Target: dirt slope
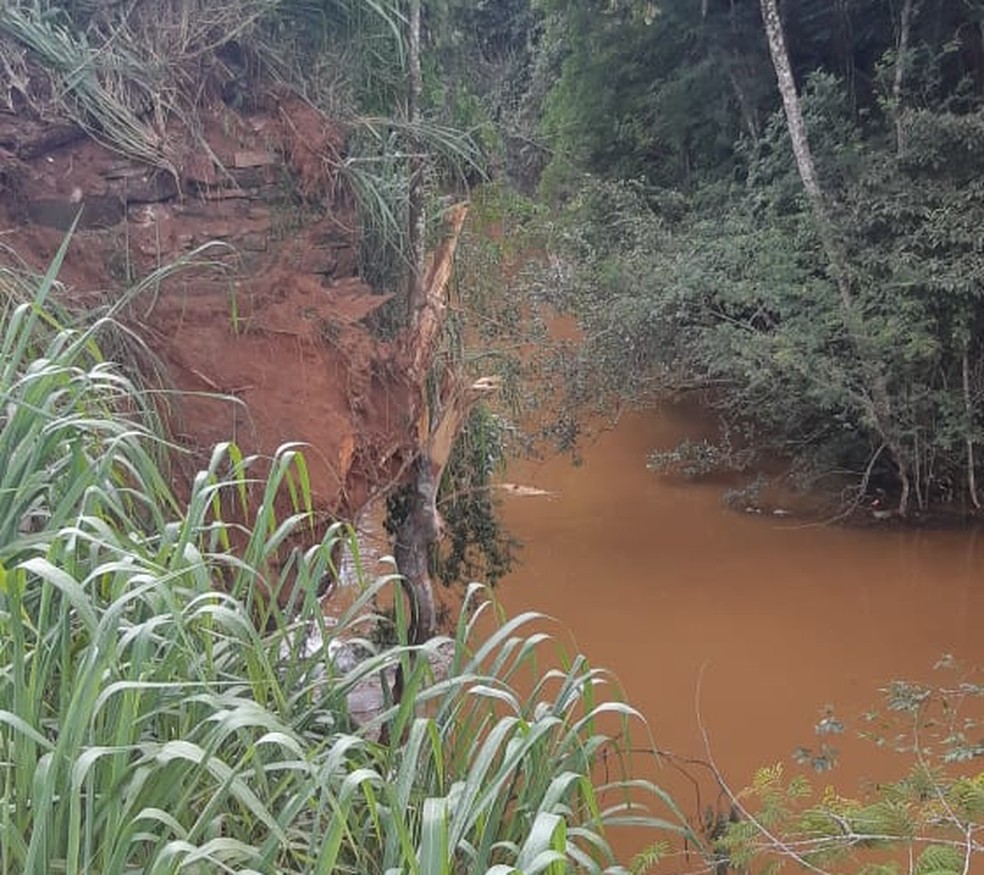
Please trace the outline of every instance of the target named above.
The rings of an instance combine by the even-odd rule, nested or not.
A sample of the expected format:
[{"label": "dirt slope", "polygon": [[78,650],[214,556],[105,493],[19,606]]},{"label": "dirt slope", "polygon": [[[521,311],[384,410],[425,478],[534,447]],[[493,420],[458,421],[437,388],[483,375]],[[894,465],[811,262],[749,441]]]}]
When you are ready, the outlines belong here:
[{"label": "dirt slope", "polygon": [[202,119],[202,130],[182,151],[177,177],[119,156],[69,125],[0,113],[0,203],[1,261],[16,266],[18,256],[39,270],[45,267],[81,208],[81,218],[60,277],[76,301],[86,304],[115,299],[132,281],[212,240],[222,243],[208,253],[218,264],[186,270],[144,293],[127,312],[127,319],[166,366],[167,382],[190,393],[176,403],[170,425],[178,442],[200,456],[215,442],[233,437],[246,452],[270,454],[287,441],[305,441],[313,489],[324,513],[352,519],[374,486],[400,474],[407,433],[407,389],[391,364],[393,351],[368,333],[361,321],[386,300],[356,279],[358,235],[352,208],[333,171],[344,152],[344,133],[297,98],[270,96],[261,109],[242,114],[220,104]]}]

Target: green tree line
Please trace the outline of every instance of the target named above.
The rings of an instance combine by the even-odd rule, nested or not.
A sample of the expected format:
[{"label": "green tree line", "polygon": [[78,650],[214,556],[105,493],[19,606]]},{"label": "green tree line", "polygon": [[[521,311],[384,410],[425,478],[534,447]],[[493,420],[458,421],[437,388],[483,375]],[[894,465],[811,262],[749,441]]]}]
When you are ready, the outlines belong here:
[{"label": "green tree line", "polygon": [[[578,401],[603,395],[636,401],[658,393],[700,390],[722,418],[725,430],[756,450],[790,455],[809,482],[828,474],[846,475],[856,500],[886,493],[901,514],[951,503],[968,511],[979,508],[981,401],[983,391],[981,181],[984,135],[984,9],[977,3],[863,1],[825,4],[786,0],[778,12],[824,206],[822,223],[798,172],[759,4],[753,0],[665,0],[651,3],[532,0],[526,3],[458,10],[463,22],[484,14],[482,33],[471,47],[505,86],[487,105],[502,134],[504,169],[557,207],[552,244],[557,259],[536,287],[552,303],[581,317],[586,339],[569,364]],[[535,159],[524,161],[508,143],[533,142]]]}]

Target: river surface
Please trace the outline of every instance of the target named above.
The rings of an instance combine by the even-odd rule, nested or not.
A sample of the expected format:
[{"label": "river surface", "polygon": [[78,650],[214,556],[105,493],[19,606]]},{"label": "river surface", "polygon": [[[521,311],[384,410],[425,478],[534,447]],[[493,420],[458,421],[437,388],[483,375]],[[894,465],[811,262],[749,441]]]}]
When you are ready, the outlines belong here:
[{"label": "river surface", "polygon": [[[946,653],[971,666],[984,666],[984,581],[981,574],[984,545],[979,532],[849,528],[808,524],[802,520],[745,514],[721,506],[721,486],[682,481],[648,472],[644,463],[650,450],[670,447],[696,427],[691,415],[675,410],[628,416],[584,450],[584,464],[576,468],[566,459],[517,463],[508,472],[509,481],[550,491],[549,497],[505,497],[505,524],[524,542],[520,565],[497,589],[507,611],[539,610],[560,621],[554,632],[616,674],[630,701],[647,717],[657,746],[685,757],[708,757],[699,724],[705,727],[714,759],[732,785],[746,787],[757,767],[783,761],[792,769],[791,752],[799,745],[817,745],[813,729],[828,704],[849,728],[832,742],[841,750],[840,765],[820,782],[835,781],[849,792],[864,778],[881,779],[909,766],[856,739],[857,717],[880,701],[879,689],[895,678],[948,683],[932,666]],[[664,779],[693,813],[692,793],[664,768]]]}]

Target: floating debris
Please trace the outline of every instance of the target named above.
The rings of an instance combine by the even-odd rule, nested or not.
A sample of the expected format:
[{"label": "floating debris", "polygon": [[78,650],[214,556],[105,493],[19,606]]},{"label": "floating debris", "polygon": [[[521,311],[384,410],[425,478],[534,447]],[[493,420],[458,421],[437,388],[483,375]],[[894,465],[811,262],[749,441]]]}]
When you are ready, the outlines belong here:
[{"label": "floating debris", "polygon": [[501,483],[495,487],[513,496],[522,497],[554,496],[558,493],[531,486],[513,483]]}]

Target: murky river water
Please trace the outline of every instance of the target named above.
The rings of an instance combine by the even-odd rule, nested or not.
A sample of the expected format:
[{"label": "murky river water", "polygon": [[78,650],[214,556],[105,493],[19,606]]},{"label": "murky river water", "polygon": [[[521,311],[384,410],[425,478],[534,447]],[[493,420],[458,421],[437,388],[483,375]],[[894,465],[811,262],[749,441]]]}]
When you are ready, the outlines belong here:
[{"label": "murky river water", "polygon": [[696,714],[706,727],[715,759],[733,785],[745,787],[757,767],[789,759],[796,745],[817,743],[812,728],[827,703],[849,724],[847,734],[834,742],[842,749],[841,764],[830,778],[851,784],[901,764],[884,760],[869,742],[851,742],[856,717],[879,701],[878,689],[894,678],[934,681],[933,664],[946,652],[971,665],[984,666],[984,574],[984,544],[979,533],[855,529],[809,525],[795,519],[746,515],[723,508],[720,486],[676,482],[645,470],[646,455],[655,447],[670,447],[694,426],[683,413],[631,415],[585,450],[583,466],[574,467],[565,459],[518,464],[508,473],[511,481],[551,491],[550,497],[506,497],[506,525],[525,542],[521,566],[499,586],[499,595],[510,613],[531,608],[554,616],[574,637],[578,649],[617,674],[631,702],[647,716],[658,746],[684,756],[706,757]]}]

